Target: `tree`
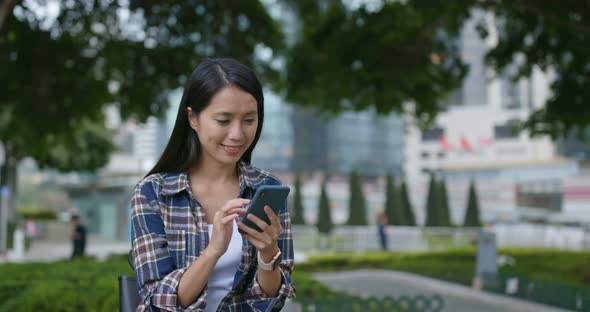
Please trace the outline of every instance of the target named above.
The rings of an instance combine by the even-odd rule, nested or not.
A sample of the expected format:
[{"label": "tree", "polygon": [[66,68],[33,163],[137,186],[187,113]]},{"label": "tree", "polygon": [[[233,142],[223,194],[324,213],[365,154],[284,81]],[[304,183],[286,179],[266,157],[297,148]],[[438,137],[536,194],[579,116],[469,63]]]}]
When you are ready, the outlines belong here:
[{"label": "tree", "polygon": [[446,181],[443,177],[439,183],[439,201],[440,217],[439,224],[442,226],[451,226],[450,213],[448,194],[446,185]]},{"label": "tree", "polygon": [[295,180],[293,204],[293,213],[292,224],[305,224],[304,213],[302,202],[301,187],[300,174],[298,171],[295,176]]},{"label": "tree", "polygon": [[407,187],[405,181],[403,181],[401,185],[400,194],[401,192],[404,214],[406,218],[407,222],[407,224],[405,225],[412,226],[416,226],[416,222],[415,217],[411,203],[409,199]]},{"label": "tree", "polygon": [[434,174],[431,173],[430,178],[428,193],[426,203],[426,215],[425,226],[440,226],[440,213],[439,206],[438,189],[436,181]]},{"label": "tree", "polygon": [[[577,132],[582,137],[584,129],[590,124],[590,107],[584,104],[590,100],[590,82],[587,78],[590,72],[587,65],[590,58],[590,2],[580,1],[555,2],[551,1],[513,1],[505,0],[503,1],[480,1],[477,6],[494,14],[499,21],[497,30],[499,34],[498,44],[486,54],[486,62],[498,72],[508,69],[514,69],[510,74],[516,79],[529,77],[534,68],[555,71],[555,79],[549,88],[552,95],[542,108],[534,112],[522,127],[530,130],[532,134],[550,134],[553,138],[563,137],[571,131]],[[480,27],[481,37],[486,37],[490,34],[484,27]]]},{"label": "tree", "polygon": [[470,181],[468,200],[466,212],[464,219],[464,226],[469,227],[477,227],[481,226],[481,223],[479,209],[479,203],[475,187],[475,181]]},{"label": "tree", "polygon": [[[515,80],[529,77],[533,69],[553,70],[556,74],[550,90],[553,96],[524,123],[518,128],[530,130],[530,135],[547,134],[556,137],[565,135],[572,129],[580,131],[590,124],[590,106],[584,104],[590,102],[590,70],[587,65],[590,54],[590,1],[565,1],[509,0],[487,1],[464,0],[456,1],[433,1],[416,0],[367,3],[354,6],[346,1],[301,1],[288,1],[301,20],[300,35],[290,51],[285,78],[288,98],[301,105],[314,105],[325,111],[335,113],[347,110],[362,110],[373,107],[379,113],[407,111],[414,114],[423,127],[445,108],[441,101],[454,89],[459,87],[467,70],[458,50],[460,31],[475,10],[482,10],[491,14],[497,22],[492,32],[499,34],[497,45],[487,52],[486,63],[499,74],[510,68],[516,69],[511,74]],[[483,17],[477,20],[481,38],[489,35],[489,18]],[[404,104],[408,102],[414,103],[414,107]]]},{"label": "tree", "polygon": [[[353,11],[339,1],[316,2],[315,6],[307,1],[294,1],[296,13],[302,18],[301,35],[290,51],[286,74],[287,97],[294,102],[303,105],[313,105],[325,111],[337,113],[348,110],[364,110],[372,106],[378,113],[388,113],[392,111],[402,111],[405,102],[416,102],[415,115],[421,120],[429,120],[438,110],[438,100],[460,85],[465,72],[465,67],[456,51],[457,47],[448,34],[441,34],[441,28],[453,33],[459,32],[460,24],[444,15],[456,12],[451,10],[461,6],[441,2],[418,4],[414,1],[393,1],[384,3],[380,10],[370,11],[364,5]],[[437,54],[444,56],[444,62],[433,61]]]},{"label": "tree", "polygon": [[[55,168],[62,171],[79,170],[93,171],[105,165],[113,148],[111,134],[105,127],[105,106],[115,106],[123,119],[133,118],[141,122],[149,116],[161,116],[167,107],[167,96],[170,91],[182,86],[190,70],[205,56],[220,55],[238,58],[251,66],[264,78],[271,82],[278,74],[268,63],[257,58],[255,49],[268,47],[277,51],[282,48],[282,34],[260,1],[234,2],[204,2],[197,5],[194,1],[128,1],[69,1],[61,4],[56,20],[50,21],[39,13],[45,6],[45,0],[5,1],[0,5],[0,125],[0,141],[5,147],[7,162],[1,172],[14,172],[4,176],[1,184],[15,184],[17,162],[25,157],[33,157],[40,167]],[[128,12],[129,19],[122,21],[121,12]]]},{"label": "tree", "polygon": [[390,174],[386,178],[386,184],[385,213],[387,217],[389,224],[394,225],[407,225],[407,220],[404,212],[400,195],[395,184],[395,180]]},{"label": "tree", "polygon": [[327,177],[322,182],[321,188],[321,192],[319,202],[318,214],[317,227],[319,232],[323,234],[328,234],[332,231],[333,225],[331,217],[330,201],[326,190]]},{"label": "tree", "polygon": [[366,203],[362,187],[362,183],[360,178],[356,171],[352,171],[350,175],[349,182],[349,217],[346,225],[367,225],[366,210]]}]

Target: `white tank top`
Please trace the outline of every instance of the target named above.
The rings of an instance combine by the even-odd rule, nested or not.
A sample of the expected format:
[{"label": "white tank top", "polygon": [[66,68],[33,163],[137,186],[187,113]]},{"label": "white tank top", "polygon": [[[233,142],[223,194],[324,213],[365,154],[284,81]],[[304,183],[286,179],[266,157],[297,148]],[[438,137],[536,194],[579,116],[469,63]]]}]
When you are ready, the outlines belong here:
[{"label": "white tank top", "polygon": [[[237,224],[233,220],[233,227],[232,236],[227,250],[219,259],[213,271],[209,277],[207,287],[207,305],[205,311],[210,312],[216,311],[220,302],[227,293],[232,289],[235,275],[239,267],[242,253],[242,237],[238,230]],[[213,224],[208,224],[209,235],[211,236]]]}]

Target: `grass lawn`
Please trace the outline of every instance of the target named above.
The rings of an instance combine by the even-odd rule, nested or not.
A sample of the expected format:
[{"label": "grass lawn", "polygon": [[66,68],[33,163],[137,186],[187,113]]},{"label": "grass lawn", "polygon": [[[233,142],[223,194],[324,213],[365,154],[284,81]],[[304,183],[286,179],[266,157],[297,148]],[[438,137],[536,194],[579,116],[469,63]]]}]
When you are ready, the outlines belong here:
[{"label": "grass lawn", "polygon": [[[326,254],[312,257],[306,263],[296,265],[295,272],[300,271],[312,272],[317,271],[335,271],[366,268],[389,269],[409,272],[440,279],[465,285],[470,285],[475,271],[475,261],[476,253],[475,249],[460,249],[456,250],[424,253],[406,253],[374,252],[361,254],[345,253]],[[578,286],[590,287],[590,252],[573,252],[550,249],[500,249],[497,254],[509,256],[514,260],[513,265],[505,265],[500,268],[500,272],[525,276],[529,278]]]}]

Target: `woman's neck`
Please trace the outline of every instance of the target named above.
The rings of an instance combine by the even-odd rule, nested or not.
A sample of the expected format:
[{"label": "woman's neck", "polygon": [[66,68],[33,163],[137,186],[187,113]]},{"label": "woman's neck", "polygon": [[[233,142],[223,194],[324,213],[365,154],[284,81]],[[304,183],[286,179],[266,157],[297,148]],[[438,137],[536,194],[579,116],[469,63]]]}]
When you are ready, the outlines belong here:
[{"label": "woman's neck", "polygon": [[207,181],[207,183],[215,184],[231,182],[235,181],[238,177],[237,170],[237,164],[232,166],[228,166],[220,163],[208,162],[204,162],[202,156],[199,161],[195,165],[190,168],[189,172],[189,176],[193,179],[200,181]]}]

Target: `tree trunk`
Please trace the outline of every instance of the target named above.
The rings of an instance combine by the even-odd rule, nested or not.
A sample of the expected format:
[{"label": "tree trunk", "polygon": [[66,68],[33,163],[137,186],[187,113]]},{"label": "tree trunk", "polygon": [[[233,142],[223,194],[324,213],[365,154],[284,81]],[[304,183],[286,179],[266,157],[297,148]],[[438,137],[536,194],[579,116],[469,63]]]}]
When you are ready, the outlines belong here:
[{"label": "tree trunk", "polygon": [[21,0],[4,0],[0,2],[0,34],[4,33],[5,27],[6,21],[7,21],[15,6],[21,2],[23,1]]}]

